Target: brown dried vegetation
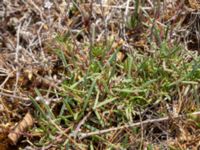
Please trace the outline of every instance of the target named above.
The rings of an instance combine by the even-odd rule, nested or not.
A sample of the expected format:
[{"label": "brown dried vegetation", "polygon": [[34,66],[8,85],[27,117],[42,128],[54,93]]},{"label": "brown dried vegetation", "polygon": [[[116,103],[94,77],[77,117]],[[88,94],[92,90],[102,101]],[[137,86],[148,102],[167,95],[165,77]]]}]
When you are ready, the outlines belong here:
[{"label": "brown dried vegetation", "polygon": [[[21,124],[24,120],[23,118],[27,112],[35,113],[30,97],[37,98],[36,89],[47,89],[40,94],[49,101],[54,109],[53,111],[56,115],[60,110],[60,104],[56,104],[51,98],[51,93],[48,93],[48,89],[53,89],[59,91],[63,91],[60,85],[63,80],[70,77],[61,75],[66,71],[59,57],[52,51],[55,49],[61,49],[66,57],[67,64],[69,64],[68,71],[78,70],[74,80],[79,80],[81,75],[87,74],[89,63],[90,55],[98,55],[96,60],[103,60],[101,64],[106,64],[101,55],[94,53],[90,53],[90,46],[102,47],[111,41],[110,51],[104,58],[109,59],[110,55],[118,48],[117,59],[120,62],[125,62],[129,52],[133,53],[136,48],[140,54],[144,54],[148,56],[153,55],[154,49],[161,47],[162,41],[166,40],[169,48],[173,47],[175,43],[181,43],[187,51],[188,50],[197,55],[200,53],[200,4],[198,0],[182,0],[178,1],[166,0],[161,1],[145,0],[138,0],[138,2],[119,0],[113,0],[100,4],[101,0],[81,2],[66,0],[51,1],[29,0],[25,1],[21,0],[3,0],[0,4],[0,149],[11,149],[13,143],[19,145],[19,147],[25,147],[39,138],[42,138],[40,133],[29,133],[24,129],[33,125],[32,119],[30,126],[25,125],[20,131],[27,144],[20,143],[17,136],[12,143],[8,139],[13,137],[12,130],[16,123]],[[172,149],[178,147],[182,149],[198,149],[200,138],[198,123],[199,117],[192,120],[185,120],[181,118],[176,120],[171,119],[168,124],[167,122],[144,125],[145,130],[143,134],[148,135],[142,144],[144,137],[140,137],[141,133],[133,135],[135,131],[128,128],[114,132],[107,138],[110,145],[122,142],[120,138],[125,132],[129,137],[130,149],[144,148],[152,143],[156,143],[155,147],[161,148],[160,143],[165,147],[170,146]],[[179,109],[177,113],[191,112],[196,110],[196,103],[187,101],[187,97],[182,96],[180,93],[186,93],[192,88],[191,87],[180,87],[180,91],[176,93],[182,101],[177,104],[169,103],[170,107]],[[74,139],[66,135],[70,129],[64,128],[66,132],[56,136],[56,142],[48,145],[43,149],[54,149],[56,145],[65,142],[64,138],[69,138],[69,141],[81,149],[86,149],[87,140]],[[151,108],[148,113],[153,114],[153,111],[162,113],[166,112],[167,103],[163,102]],[[110,116],[101,116],[108,125],[114,111],[117,106],[113,105],[109,110]],[[78,99],[78,102],[82,100],[81,96],[77,95],[69,91],[67,94]],[[98,143],[96,149],[104,149],[106,145]],[[106,90],[99,80],[98,86],[101,91]],[[119,80],[109,84],[110,88],[121,81]],[[58,34],[64,42],[63,43],[55,39]],[[167,130],[171,134],[169,138],[163,133]],[[84,142],[83,146],[80,148],[78,142]],[[74,122],[71,126],[75,126],[78,122]],[[119,72],[120,76],[123,76],[123,72]],[[41,108],[46,107],[42,103]],[[75,111],[80,108],[74,108],[74,113]],[[190,60],[189,55],[186,59]],[[102,98],[106,97],[106,93]],[[57,95],[57,99],[61,98]],[[113,146],[117,149],[117,145]]]}]

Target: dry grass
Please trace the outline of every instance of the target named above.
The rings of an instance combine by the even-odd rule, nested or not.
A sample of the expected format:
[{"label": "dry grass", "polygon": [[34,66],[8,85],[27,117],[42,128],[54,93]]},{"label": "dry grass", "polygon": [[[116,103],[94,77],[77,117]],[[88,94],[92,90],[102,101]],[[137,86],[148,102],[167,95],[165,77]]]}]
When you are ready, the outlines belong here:
[{"label": "dry grass", "polygon": [[[199,5],[198,1],[186,0],[179,1],[163,0],[165,1],[141,0],[132,1],[126,0],[92,1],[43,1],[35,0],[19,1],[4,0],[0,7],[0,142],[0,146],[5,149],[105,149],[198,149],[200,143],[199,116],[200,80]],[[17,139],[18,143],[13,146],[8,137],[20,124],[20,120],[24,127],[19,130],[21,139]],[[28,111],[34,116],[35,124],[26,131],[23,118]]]}]

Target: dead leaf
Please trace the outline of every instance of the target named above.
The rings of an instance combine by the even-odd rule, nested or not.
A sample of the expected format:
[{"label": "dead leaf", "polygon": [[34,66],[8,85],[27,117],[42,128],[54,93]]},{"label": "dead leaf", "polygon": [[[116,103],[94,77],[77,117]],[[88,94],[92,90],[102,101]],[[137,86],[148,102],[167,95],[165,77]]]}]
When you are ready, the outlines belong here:
[{"label": "dead leaf", "polygon": [[17,142],[21,136],[23,132],[24,132],[29,128],[32,126],[33,126],[34,122],[33,118],[29,112],[25,115],[25,116],[22,121],[18,123],[16,127],[15,126],[14,130],[9,133],[8,137],[10,140],[12,144],[16,145]]}]

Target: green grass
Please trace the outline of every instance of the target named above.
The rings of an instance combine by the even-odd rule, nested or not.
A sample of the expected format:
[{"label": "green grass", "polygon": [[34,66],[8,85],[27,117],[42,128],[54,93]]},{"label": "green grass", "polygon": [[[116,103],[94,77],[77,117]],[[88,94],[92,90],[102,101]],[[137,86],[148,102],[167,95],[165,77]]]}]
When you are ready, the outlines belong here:
[{"label": "green grass", "polygon": [[[32,130],[35,132],[40,132],[43,137],[33,144],[40,146],[48,145],[53,143],[60,149],[70,148],[79,149],[98,149],[99,145],[107,149],[123,149],[130,148],[131,138],[140,135],[141,128],[132,128],[114,133],[109,133],[101,135],[95,135],[82,140],[78,139],[79,134],[127,124],[128,123],[140,121],[137,117],[139,112],[146,110],[150,106],[159,104],[156,114],[159,117],[167,115],[161,106],[167,102],[171,103],[174,101],[189,101],[195,104],[199,103],[199,95],[198,93],[200,77],[200,58],[185,50],[179,45],[175,45],[169,48],[166,41],[162,41],[160,47],[156,47],[154,53],[142,53],[138,50],[136,50],[125,53],[126,57],[124,60],[118,60],[117,55],[122,47],[112,50],[110,45],[106,46],[102,44],[97,45],[92,48],[91,56],[87,55],[87,61],[79,63],[78,56],[72,56],[73,51],[65,47],[65,49],[58,49],[55,54],[59,57],[63,64],[62,76],[66,77],[64,81],[60,84],[60,90],[55,92],[55,90],[50,91],[53,98],[58,96],[61,100],[52,105],[48,105],[42,100],[40,104],[33,99],[32,100],[37,111],[36,115],[38,118],[38,126]],[[78,132],[77,138],[70,137],[80,122],[88,113],[92,113],[81,126],[81,131]],[[188,112],[192,111],[190,106],[185,106],[182,112]],[[44,89],[36,89],[36,95],[41,96],[40,91],[46,92]],[[142,141],[137,141],[138,148],[142,146]],[[185,56],[191,57],[189,62]],[[152,145],[148,145],[148,149],[152,149]],[[65,40],[60,43],[66,45]],[[180,94],[184,96],[182,100]],[[85,62],[85,68],[82,66]]]}]

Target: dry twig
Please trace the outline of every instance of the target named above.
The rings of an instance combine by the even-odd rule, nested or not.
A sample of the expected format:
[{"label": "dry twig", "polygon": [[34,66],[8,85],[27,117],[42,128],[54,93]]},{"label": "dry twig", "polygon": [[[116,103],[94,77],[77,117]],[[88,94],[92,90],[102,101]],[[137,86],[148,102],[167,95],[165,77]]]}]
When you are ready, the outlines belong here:
[{"label": "dry twig", "polygon": [[[115,127],[107,129],[97,131],[86,133],[79,133],[80,137],[78,138],[82,139],[90,136],[102,134],[114,131],[123,129],[132,127],[136,127],[141,126],[147,124],[153,123],[166,121],[170,119],[176,119],[184,117],[185,115],[177,115],[179,116],[169,117],[164,117],[156,119],[150,119],[143,121],[135,123],[127,124],[124,125],[119,127]],[[193,116],[200,115],[200,111],[198,112],[194,112],[186,115],[187,116]]]}]

